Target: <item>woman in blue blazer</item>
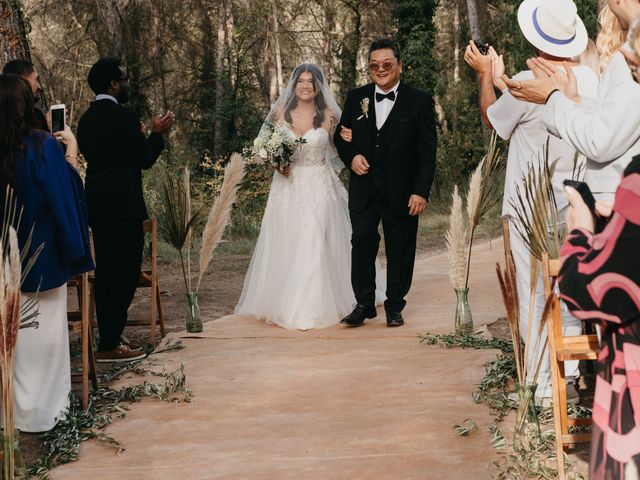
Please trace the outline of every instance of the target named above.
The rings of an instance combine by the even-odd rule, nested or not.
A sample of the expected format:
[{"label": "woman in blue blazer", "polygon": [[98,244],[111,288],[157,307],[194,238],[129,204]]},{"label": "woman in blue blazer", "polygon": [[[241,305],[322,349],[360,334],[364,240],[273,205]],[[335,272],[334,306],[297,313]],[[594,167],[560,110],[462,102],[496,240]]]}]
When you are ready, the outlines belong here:
[{"label": "woman in blue blazer", "polygon": [[13,75],[0,75],[0,178],[3,189],[12,188],[22,213],[20,223],[17,227],[19,246],[23,248],[29,235],[33,231],[28,259],[41,244],[43,249],[29,274],[23,279],[21,301],[38,296],[38,327],[21,329],[18,334],[15,355],[14,388],[15,424],[17,429],[29,432],[49,431],[66,413],[71,384],[67,316],[67,280],[72,276],[91,270],[93,266],[90,249],[87,218],[82,181],[74,165],[77,165],[77,144],[69,129],[55,135],[67,144],[66,158],[57,140],[51,134],[36,129],[36,119],[31,91],[25,80]]}]

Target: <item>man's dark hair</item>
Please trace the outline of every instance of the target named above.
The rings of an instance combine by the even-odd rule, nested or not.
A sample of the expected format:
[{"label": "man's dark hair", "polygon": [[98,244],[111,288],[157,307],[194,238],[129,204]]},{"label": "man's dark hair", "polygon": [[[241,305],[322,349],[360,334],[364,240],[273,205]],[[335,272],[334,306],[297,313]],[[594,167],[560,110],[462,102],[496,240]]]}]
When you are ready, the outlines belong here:
[{"label": "man's dark hair", "polygon": [[369,51],[369,59],[373,51],[384,49],[391,49],[397,61],[400,62],[401,60],[401,56],[400,45],[395,39],[391,38],[380,38],[373,41],[370,46]]},{"label": "man's dark hair", "polygon": [[116,81],[122,79],[122,72],[120,68],[122,64],[121,60],[117,58],[100,58],[91,68],[88,75],[88,83],[93,92],[97,95],[107,93],[108,90],[112,81]]},{"label": "man's dark hair", "polygon": [[27,76],[31,74],[36,70],[33,63],[27,60],[21,59],[15,59],[8,62],[4,67],[2,71],[3,75],[11,74],[21,76]]}]

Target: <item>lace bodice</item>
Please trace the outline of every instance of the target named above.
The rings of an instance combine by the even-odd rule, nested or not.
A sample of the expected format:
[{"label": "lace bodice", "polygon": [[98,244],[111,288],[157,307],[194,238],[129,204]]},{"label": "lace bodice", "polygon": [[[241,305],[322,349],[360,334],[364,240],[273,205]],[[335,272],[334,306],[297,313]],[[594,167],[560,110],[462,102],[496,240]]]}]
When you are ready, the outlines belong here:
[{"label": "lace bodice", "polygon": [[300,145],[291,158],[293,166],[320,166],[326,164],[326,156],[329,139],[329,132],[324,128],[315,128],[307,131],[302,137],[307,140],[305,144]]}]

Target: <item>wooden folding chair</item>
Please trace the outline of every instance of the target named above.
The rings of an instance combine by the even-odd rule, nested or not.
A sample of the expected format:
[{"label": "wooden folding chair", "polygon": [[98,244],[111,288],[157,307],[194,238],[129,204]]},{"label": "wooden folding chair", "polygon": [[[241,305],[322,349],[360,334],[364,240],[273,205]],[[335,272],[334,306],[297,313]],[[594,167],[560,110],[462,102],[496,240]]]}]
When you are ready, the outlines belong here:
[{"label": "wooden folding chair", "polygon": [[79,331],[81,335],[81,369],[80,373],[72,373],[72,380],[76,381],[79,379],[82,384],[82,405],[84,410],[88,409],[89,401],[89,382],[90,380],[95,391],[98,387],[97,372],[92,337],[92,333],[89,316],[89,273],[85,273],[69,280],[68,287],[76,288],[78,293],[78,310],[67,311],[69,331]]},{"label": "wooden folding chair", "polygon": [[[150,254],[150,268],[141,270],[137,288],[151,288],[151,310],[149,319],[128,319],[127,325],[131,326],[150,325],[150,343],[155,344],[156,324],[159,322],[161,338],[166,335],[160,292],[158,277],[157,252],[157,218],[152,218],[143,222],[143,230],[145,234],[149,234],[151,251]],[[90,314],[91,326],[96,324],[94,319],[95,307],[94,276],[90,277],[91,290],[90,293]]]},{"label": "wooden folding chair", "polygon": [[138,288],[151,288],[151,314],[149,320],[128,320],[127,325],[150,325],[150,342],[154,345],[156,330],[156,322],[160,324],[160,334],[162,338],[166,335],[160,293],[160,289],[158,280],[157,249],[158,238],[157,229],[157,219],[154,217],[142,223],[144,232],[150,236],[150,269],[142,269],[138,284]]},{"label": "wooden folding chair", "polygon": [[545,293],[547,297],[553,294],[552,302],[547,323],[549,346],[554,422],[556,442],[556,452],[558,468],[558,480],[566,479],[564,471],[564,452],[567,446],[591,441],[591,433],[569,433],[569,427],[576,426],[587,426],[592,424],[591,418],[581,419],[568,418],[567,410],[564,362],[571,360],[597,360],[599,348],[597,336],[593,334],[564,337],[562,333],[562,324],[560,299],[551,289],[553,279],[558,277],[560,269],[560,260],[554,259],[549,259],[547,254],[543,254],[543,269]]}]

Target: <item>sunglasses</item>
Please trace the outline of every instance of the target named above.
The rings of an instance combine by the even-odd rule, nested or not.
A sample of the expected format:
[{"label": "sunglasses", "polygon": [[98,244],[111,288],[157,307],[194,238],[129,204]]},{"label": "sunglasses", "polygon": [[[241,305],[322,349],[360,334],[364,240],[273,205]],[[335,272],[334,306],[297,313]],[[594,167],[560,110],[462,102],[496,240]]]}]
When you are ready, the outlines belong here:
[{"label": "sunglasses", "polygon": [[384,71],[390,70],[394,67],[398,65],[397,63],[385,62],[380,64],[376,63],[370,63],[369,65],[369,69],[374,72],[381,70],[386,70]]}]

